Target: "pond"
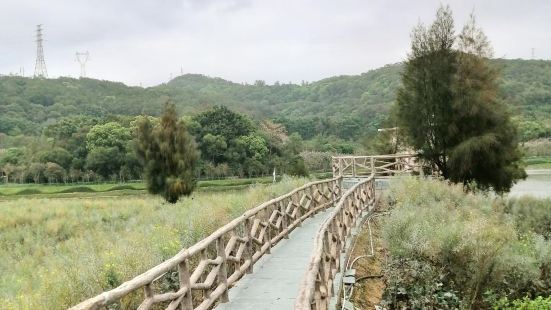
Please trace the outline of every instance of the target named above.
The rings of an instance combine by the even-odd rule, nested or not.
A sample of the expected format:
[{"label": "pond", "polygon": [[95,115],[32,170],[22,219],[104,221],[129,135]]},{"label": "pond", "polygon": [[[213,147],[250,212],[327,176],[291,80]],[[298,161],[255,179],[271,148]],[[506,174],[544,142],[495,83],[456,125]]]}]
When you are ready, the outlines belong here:
[{"label": "pond", "polygon": [[516,197],[525,195],[529,195],[540,198],[551,198],[551,170],[527,170],[528,175],[527,179],[519,182],[513,186],[509,195]]}]

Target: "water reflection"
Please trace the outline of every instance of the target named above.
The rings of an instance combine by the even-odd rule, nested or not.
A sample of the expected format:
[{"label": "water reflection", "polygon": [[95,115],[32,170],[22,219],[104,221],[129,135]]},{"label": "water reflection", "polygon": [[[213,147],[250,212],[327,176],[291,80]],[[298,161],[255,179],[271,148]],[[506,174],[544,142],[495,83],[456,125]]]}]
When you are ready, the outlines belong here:
[{"label": "water reflection", "polygon": [[527,170],[528,175],[527,179],[518,183],[511,189],[510,196],[519,197],[517,196],[530,195],[535,197],[544,198],[551,198],[551,170]]}]

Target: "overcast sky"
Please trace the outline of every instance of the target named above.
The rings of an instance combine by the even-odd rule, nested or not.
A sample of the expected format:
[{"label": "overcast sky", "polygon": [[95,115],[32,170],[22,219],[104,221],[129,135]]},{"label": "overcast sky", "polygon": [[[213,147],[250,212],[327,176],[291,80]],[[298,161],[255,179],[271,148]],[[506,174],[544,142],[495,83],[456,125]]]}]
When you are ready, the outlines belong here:
[{"label": "overcast sky", "polygon": [[89,77],[123,82],[130,85],[153,86],[164,82],[181,73],[197,73],[224,78],[236,82],[253,82],[257,80],[289,82],[312,81],[336,75],[361,73],[388,64],[404,60],[408,52],[412,27],[420,21],[430,24],[440,3],[449,4],[454,12],[456,29],[460,29],[470,12],[474,9],[479,22],[493,44],[496,57],[530,59],[533,47],[536,59],[551,59],[551,0],[425,1],[343,0],[141,0],[47,0],[0,0],[0,75],[18,71],[24,66],[26,76],[33,74],[36,49],[34,39],[36,24],[44,24],[44,52],[49,76],[79,76],[80,68],[75,59],[75,52],[88,50],[91,57],[86,69]]}]

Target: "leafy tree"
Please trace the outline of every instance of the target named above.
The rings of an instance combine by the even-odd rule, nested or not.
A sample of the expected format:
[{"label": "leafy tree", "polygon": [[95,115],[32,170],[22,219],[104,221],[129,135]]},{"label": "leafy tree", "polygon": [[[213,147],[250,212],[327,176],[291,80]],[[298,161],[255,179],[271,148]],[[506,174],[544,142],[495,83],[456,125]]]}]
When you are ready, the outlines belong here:
[{"label": "leafy tree", "polygon": [[516,180],[525,176],[523,169],[519,166],[520,154],[516,139],[516,128],[512,123],[504,105],[497,98],[497,74],[487,62],[491,54],[491,48],[482,30],[476,27],[474,17],[465,25],[457,40],[455,34],[452,13],[449,7],[440,7],[437,12],[436,19],[428,29],[421,24],[414,28],[412,36],[412,49],[402,75],[402,86],[398,92],[397,100],[399,124],[406,132],[412,145],[421,152],[421,156],[438,167],[444,177],[456,182],[468,183],[474,181],[482,188],[492,188],[498,192],[508,191]]},{"label": "leafy tree", "polygon": [[123,159],[124,153],[120,151],[117,147],[107,147],[99,146],[92,149],[89,153],[86,160],[85,168],[91,170],[100,175],[105,179],[108,179],[110,176],[118,174],[123,163]]},{"label": "leafy tree", "polygon": [[105,124],[93,126],[86,136],[86,146],[90,151],[97,147],[104,147],[108,148],[112,147],[116,147],[120,150],[125,150],[126,142],[131,139],[130,131],[126,128],[122,127],[119,123],[114,122],[110,122]]},{"label": "leafy tree", "polygon": [[229,141],[237,137],[248,135],[254,131],[253,125],[249,118],[243,115],[234,112],[223,106],[216,106],[211,110],[209,110],[202,113],[193,118],[200,126],[199,132],[197,133],[199,138],[203,138],[206,134],[210,134],[223,137],[224,141]]},{"label": "leafy tree", "polygon": [[136,140],[136,153],[144,168],[144,175],[149,193],[160,194],[170,203],[175,203],[183,195],[190,195],[196,186],[196,181],[194,176],[198,155],[195,143],[182,121],[178,121],[174,104],[167,102],[159,125],[153,126],[147,118],[140,119],[137,125]]},{"label": "leafy tree", "polygon": [[288,138],[284,146],[286,150],[287,151],[291,154],[298,154],[303,150],[303,146],[304,142],[302,138],[299,134],[295,133],[292,133]]},{"label": "leafy tree", "polygon": [[43,176],[44,178],[46,168],[46,164],[42,163],[33,163],[28,167],[28,172],[34,183],[41,183],[41,180]]},{"label": "leafy tree", "polygon": [[56,163],[54,163],[48,162],[50,163],[46,163],[46,166],[44,171],[44,175],[47,179],[49,183],[56,183],[65,179],[66,173],[65,169]]},{"label": "leafy tree", "polygon": [[58,164],[66,169],[70,168],[73,158],[73,157],[68,151],[63,148],[59,147],[54,147],[48,150],[42,152],[38,156],[41,163],[46,163],[50,162]]},{"label": "leafy tree", "polygon": [[302,156],[298,155],[291,155],[286,158],[286,163],[284,168],[283,169],[284,172],[290,175],[297,176],[308,176],[308,171],[305,164],[304,159]]},{"label": "leafy tree", "polygon": [[266,142],[261,136],[252,134],[251,135],[243,136],[238,138],[245,148],[247,157],[252,158],[257,161],[262,162],[265,158],[268,153],[268,150]]},{"label": "leafy tree", "polygon": [[23,149],[17,148],[9,148],[4,152],[0,158],[0,166],[4,165],[9,163],[10,164],[16,165],[23,162],[24,158],[24,153]]},{"label": "leafy tree", "polygon": [[16,170],[16,166],[11,163],[7,163],[2,166],[0,166],[1,168],[1,170],[5,177],[6,183],[9,183],[10,179],[10,177],[14,174]]},{"label": "leafy tree", "polygon": [[227,148],[227,144],[222,136],[213,135],[208,132],[201,141],[201,149],[203,157],[210,159],[214,163],[220,163],[223,159],[223,155]]}]

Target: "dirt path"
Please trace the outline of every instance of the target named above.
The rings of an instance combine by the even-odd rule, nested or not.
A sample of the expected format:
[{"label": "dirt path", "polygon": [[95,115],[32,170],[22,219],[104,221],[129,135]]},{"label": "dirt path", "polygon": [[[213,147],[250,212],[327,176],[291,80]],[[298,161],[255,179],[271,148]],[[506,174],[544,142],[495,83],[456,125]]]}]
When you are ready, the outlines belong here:
[{"label": "dirt path", "polygon": [[[365,222],[362,228],[362,232],[358,235],[356,243],[350,257],[350,264],[358,257],[369,255],[370,257],[359,258],[352,267],[356,270],[356,283],[352,292],[352,296],[350,299],[356,309],[375,309],[375,305],[380,303],[385,288],[385,284],[383,274],[383,267],[385,263],[387,254],[386,249],[382,246],[381,237],[381,215],[379,211],[371,220]],[[371,257],[372,252],[369,228],[371,228],[371,233],[373,245],[373,251],[374,255]]]}]

